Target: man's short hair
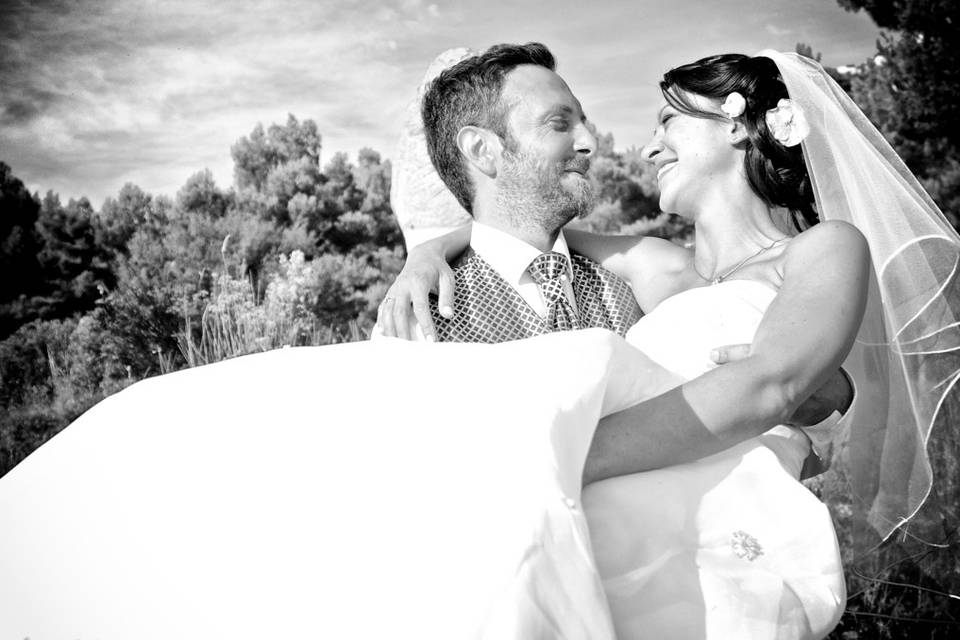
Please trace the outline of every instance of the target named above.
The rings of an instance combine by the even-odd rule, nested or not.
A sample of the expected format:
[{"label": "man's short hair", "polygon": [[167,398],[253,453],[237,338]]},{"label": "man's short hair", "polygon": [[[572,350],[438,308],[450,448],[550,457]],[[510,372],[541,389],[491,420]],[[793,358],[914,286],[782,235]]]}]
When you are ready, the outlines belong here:
[{"label": "man's short hair", "polygon": [[491,130],[505,140],[510,139],[506,121],[507,109],[500,101],[505,76],[516,67],[522,65],[536,65],[555,71],[555,59],[545,45],[538,43],[529,43],[524,45],[499,44],[478,55],[470,57],[443,71],[431,82],[422,102],[422,116],[429,155],[433,164],[441,178],[463,207],[471,214],[475,188],[470,179],[465,158],[461,155],[457,145],[458,132],[465,126],[476,126]]}]

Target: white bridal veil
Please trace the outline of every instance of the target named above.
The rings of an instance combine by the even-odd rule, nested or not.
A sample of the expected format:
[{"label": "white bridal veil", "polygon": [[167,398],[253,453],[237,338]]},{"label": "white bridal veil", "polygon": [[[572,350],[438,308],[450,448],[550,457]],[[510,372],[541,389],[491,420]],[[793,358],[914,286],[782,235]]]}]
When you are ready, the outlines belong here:
[{"label": "white bridal veil", "polygon": [[960,375],[960,301],[956,278],[960,249],[960,238],[928,195],[880,133],[821,66],[809,58],[767,50],[758,54],[775,60],[791,98],[801,106],[812,129],[802,145],[821,220],[844,220],[855,225],[867,238],[872,256],[873,272],[866,315],[853,351],[845,366],[857,383],[857,397],[847,432],[837,444],[854,499],[854,509],[885,539],[915,514],[931,490],[932,475],[926,449],[931,428],[942,405]]}]

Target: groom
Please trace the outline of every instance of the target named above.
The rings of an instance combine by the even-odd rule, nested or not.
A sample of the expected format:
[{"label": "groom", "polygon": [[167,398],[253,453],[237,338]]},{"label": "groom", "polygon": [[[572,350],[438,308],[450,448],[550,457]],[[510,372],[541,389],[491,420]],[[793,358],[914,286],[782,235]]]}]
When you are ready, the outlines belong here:
[{"label": "groom", "polygon": [[623,335],[642,315],[628,284],[594,262],[568,250],[561,227],[590,211],[593,199],[587,172],[597,144],[578,100],[554,70],[555,61],[547,47],[537,43],[525,45],[499,45],[478,56],[467,59],[440,74],[424,96],[422,111],[428,151],[438,174],[473,220],[470,247],[453,265],[456,276],[456,313],[449,319],[440,315],[435,305],[431,314],[440,341],[501,342],[572,328],[603,327]]},{"label": "groom", "polygon": [[[440,309],[436,298],[431,297],[429,314],[421,307],[417,313],[427,337],[445,341],[498,342],[529,337],[556,330],[603,327],[624,335],[642,314],[628,285],[593,261],[569,251],[561,227],[590,210],[592,195],[586,173],[597,144],[578,101],[555,69],[554,57],[544,45],[533,43],[525,45],[499,45],[450,67],[434,80],[423,99],[422,113],[430,159],[446,185],[473,218],[469,249],[454,262],[455,296],[452,309]],[[606,418],[598,429],[584,475],[586,481],[698,459],[755,436],[782,420],[786,406],[770,405],[744,417],[743,412],[725,411],[729,417],[702,414],[721,404],[715,401],[731,391],[731,374],[708,374],[664,395]],[[838,376],[793,414],[794,425],[812,426],[849,403],[850,390],[843,376]],[[385,334],[406,334],[405,320],[393,320],[388,297],[381,313]],[[748,374],[734,374],[734,383]]]}]

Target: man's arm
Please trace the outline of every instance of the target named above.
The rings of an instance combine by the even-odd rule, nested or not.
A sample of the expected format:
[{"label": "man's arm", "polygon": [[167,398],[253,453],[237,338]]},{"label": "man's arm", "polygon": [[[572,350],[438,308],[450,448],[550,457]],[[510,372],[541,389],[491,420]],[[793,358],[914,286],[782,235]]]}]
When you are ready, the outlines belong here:
[{"label": "man's arm", "polygon": [[802,402],[836,373],[851,348],[864,313],[869,268],[869,253],[861,234],[852,226],[840,223],[822,223],[791,242],[785,261],[783,286],[765,314],[747,357],[717,368],[665,394],[604,418],[598,425],[584,469],[584,484],[615,476],[689,462],[723,450],[766,431],[774,425],[788,422]]},{"label": "man's arm", "polygon": [[[785,424],[796,427],[807,427],[818,426],[835,412],[845,416],[854,400],[854,389],[850,379],[843,369],[838,369],[828,380],[800,405]],[[750,355],[752,345],[748,344],[720,346],[711,353],[713,361],[719,365],[745,358]]]}]

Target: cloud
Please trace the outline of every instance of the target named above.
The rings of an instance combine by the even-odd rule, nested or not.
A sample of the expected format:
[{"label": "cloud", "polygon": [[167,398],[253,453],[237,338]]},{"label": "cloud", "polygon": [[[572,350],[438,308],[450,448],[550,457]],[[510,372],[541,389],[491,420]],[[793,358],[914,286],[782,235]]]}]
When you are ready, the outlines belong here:
[{"label": "cloud", "polygon": [[11,96],[2,106],[2,112],[0,112],[0,126],[15,126],[32,121],[46,111],[49,105],[55,102],[58,97],[56,93],[39,87],[24,87],[19,92],[12,83],[6,85],[6,90],[10,92]]},{"label": "cloud", "polygon": [[[433,12],[417,0],[404,0],[391,7],[400,22],[379,31],[370,29],[369,17],[380,3],[345,1],[322,7],[305,0],[269,3],[164,3],[161,10],[149,2],[100,1],[83,4],[18,2],[2,28],[0,83],[5,89],[0,96],[0,147],[16,157],[5,159],[29,175],[47,176],[83,164],[69,172],[86,176],[100,199],[120,186],[110,173],[111,156],[114,160],[113,174],[124,174],[124,163],[142,163],[159,175],[172,172],[173,165],[194,167],[217,153],[229,164],[229,145],[259,122],[283,121],[287,112],[317,120],[325,137],[351,145],[351,129],[384,137],[352,134],[366,146],[392,137],[399,125],[374,117],[377,111],[398,115],[405,101],[402,61],[405,32],[422,30]],[[385,88],[394,94],[392,105],[384,98]],[[416,87],[413,75],[405,84]]]},{"label": "cloud", "polygon": [[[32,188],[59,190],[66,197],[88,194],[95,203],[132,180],[150,192],[174,193],[188,176],[208,166],[222,185],[233,177],[229,146],[259,123],[284,122],[288,113],[316,121],[324,140],[324,155],[372,146],[389,158],[407,106],[429,62],[444,49],[463,46],[481,48],[497,42],[543,40],[558,54],[560,69],[602,130],[614,132],[621,145],[637,144],[649,131],[647,104],[654,99],[656,78],[667,66],[721,50],[755,50],[766,46],[793,47],[791,36],[775,37],[764,25],[798,29],[799,35],[830,29],[830,42],[852,51],[851,21],[861,20],[819,0],[673,0],[652,11],[651,2],[600,2],[588,9],[575,0],[556,0],[548,7],[535,0],[453,0],[445,4],[428,0],[281,0],[263,1],[139,0],[8,0],[0,27],[0,157]],[[698,23],[724,25],[690,38],[691,12],[699,12]],[[864,57],[873,51],[874,29],[862,37]],[[829,57],[829,48],[810,36],[805,40]],[[729,21],[729,15],[751,16],[749,20]]]},{"label": "cloud", "polygon": [[780,37],[793,34],[795,30],[788,28],[783,28],[773,24],[768,23],[764,25],[765,31],[775,36]]}]

